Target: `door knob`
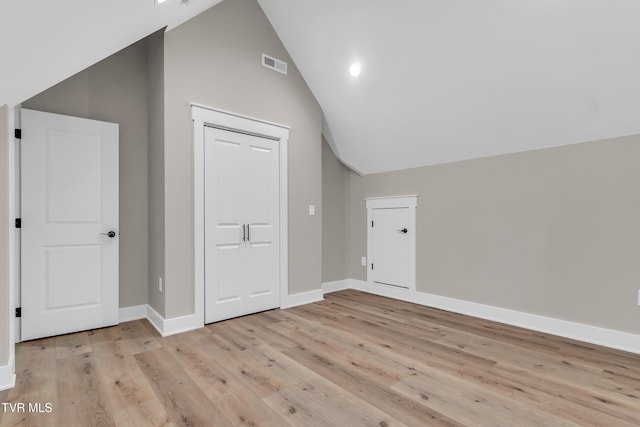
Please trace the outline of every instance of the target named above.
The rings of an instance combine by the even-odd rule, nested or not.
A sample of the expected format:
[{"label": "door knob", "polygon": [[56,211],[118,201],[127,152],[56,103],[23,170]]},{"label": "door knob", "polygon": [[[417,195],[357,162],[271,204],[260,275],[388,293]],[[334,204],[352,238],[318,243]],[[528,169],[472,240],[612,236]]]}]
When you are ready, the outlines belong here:
[{"label": "door knob", "polygon": [[404,228],[396,231],[406,234],[408,232],[407,228]]},{"label": "door knob", "polygon": [[114,231],[110,231],[106,233],[100,233],[100,235],[104,235],[109,237],[110,238],[114,238],[116,236],[116,232]]}]

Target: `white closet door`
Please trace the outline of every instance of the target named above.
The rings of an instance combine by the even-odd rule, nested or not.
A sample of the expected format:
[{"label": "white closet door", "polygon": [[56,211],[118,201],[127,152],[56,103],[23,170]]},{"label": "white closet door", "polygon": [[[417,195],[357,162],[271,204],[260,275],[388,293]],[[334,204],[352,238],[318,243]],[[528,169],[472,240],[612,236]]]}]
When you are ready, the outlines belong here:
[{"label": "white closet door", "polygon": [[22,315],[22,339],[26,340],[118,324],[118,124],[109,123],[23,109],[21,113],[22,129],[21,156],[22,229],[21,233]]},{"label": "white closet door", "polygon": [[257,312],[277,307],[279,303],[279,270],[280,266],[279,257],[279,166],[278,143],[273,140],[245,135],[247,146],[247,164],[246,213],[245,217],[247,225],[246,259],[247,271],[247,312]]},{"label": "white closet door", "polygon": [[268,139],[207,127],[205,131],[205,203],[205,322],[208,323],[277,307],[279,302],[279,244],[278,240],[279,198],[278,142]]}]

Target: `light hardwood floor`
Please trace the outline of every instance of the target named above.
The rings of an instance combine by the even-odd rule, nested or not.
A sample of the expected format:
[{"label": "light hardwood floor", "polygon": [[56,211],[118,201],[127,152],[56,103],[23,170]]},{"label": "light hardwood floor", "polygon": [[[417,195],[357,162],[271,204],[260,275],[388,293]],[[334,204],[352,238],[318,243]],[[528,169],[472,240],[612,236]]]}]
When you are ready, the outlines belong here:
[{"label": "light hardwood floor", "polygon": [[147,321],[128,322],[114,327],[22,343],[17,346],[17,388],[0,393],[0,403],[30,403],[51,404],[51,413],[13,413],[0,410],[0,425],[67,426],[284,426],[344,426],[445,425],[562,426],[567,425],[640,426],[640,356],[353,291],[344,291],[326,295],[326,301],[292,309],[272,311],[218,323],[190,332],[162,339]]}]

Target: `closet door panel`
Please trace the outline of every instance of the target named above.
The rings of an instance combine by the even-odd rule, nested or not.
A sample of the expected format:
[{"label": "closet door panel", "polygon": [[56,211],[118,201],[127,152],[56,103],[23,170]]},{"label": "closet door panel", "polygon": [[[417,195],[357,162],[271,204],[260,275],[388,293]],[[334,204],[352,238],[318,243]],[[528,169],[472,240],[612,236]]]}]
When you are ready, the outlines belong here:
[{"label": "closet door panel", "polygon": [[205,132],[205,269],[205,321],[208,323],[243,314],[246,305],[245,246],[245,222],[246,198],[242,196],[246,190],[245,144],[241,134],[206,127]]}]

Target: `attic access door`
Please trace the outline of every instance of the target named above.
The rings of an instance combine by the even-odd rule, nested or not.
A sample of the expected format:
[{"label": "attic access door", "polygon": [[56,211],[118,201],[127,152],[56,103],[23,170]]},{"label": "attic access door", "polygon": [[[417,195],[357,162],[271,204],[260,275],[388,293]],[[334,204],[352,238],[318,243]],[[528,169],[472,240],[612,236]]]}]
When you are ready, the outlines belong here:
[{"label": "attic access door", "polygon": [[27,340],[118,324],[118,225],[119,221],[118,174],[118,124],[23,109],[21,113],[22,138],[21,143],[21,212],[22,220],[21,237],[22,339]]},{"label": "attic access door", "polygon": [[366,200],[368,224],[367,243],[367,256],[368,260],[367,273],[367,280],[370,284],[415,290],[415,243],[416,239],[415,216],[415,210],[417,206],[417,196],[404,196],[400,197],[378,198],[370,198]]}]

